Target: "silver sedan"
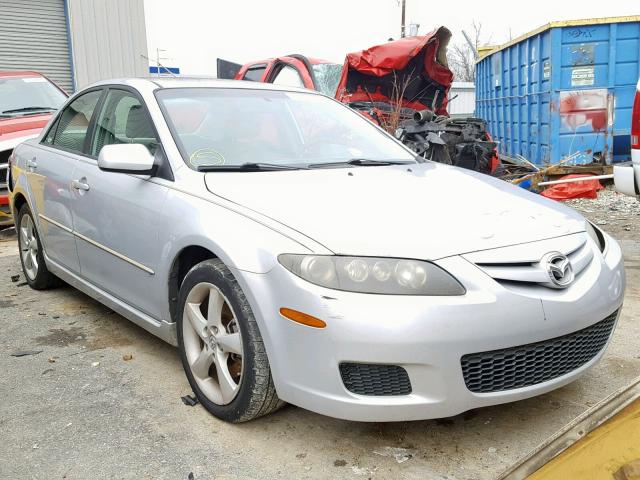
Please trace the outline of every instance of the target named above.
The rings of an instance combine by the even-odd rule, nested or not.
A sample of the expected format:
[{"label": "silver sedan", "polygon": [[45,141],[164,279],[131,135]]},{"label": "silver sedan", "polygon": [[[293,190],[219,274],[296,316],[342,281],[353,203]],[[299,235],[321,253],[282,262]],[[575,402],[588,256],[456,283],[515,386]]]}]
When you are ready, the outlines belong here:
[{"label": "silver sedan", "polygon": [[72,97],[38,138],[18,146],[10,160],[11,206],[18,225],[21,260],[28,283],[39,290],[64,280],[166,341],[178,346],[188,381],[203,406],[219,418],[233,422],[247,421],[273,411],[286,402],[334,417],[365,421],[396,421],[451,416],[472,408],[517,400],[540,394],[574,381],[600,359],[615,327],[624,296],[625,278],[619,244],[569,208],[481,174],[418,159],[399,142],[344,105],[315,92],[252,83],[178,79],[128,80],[97,83]]}]

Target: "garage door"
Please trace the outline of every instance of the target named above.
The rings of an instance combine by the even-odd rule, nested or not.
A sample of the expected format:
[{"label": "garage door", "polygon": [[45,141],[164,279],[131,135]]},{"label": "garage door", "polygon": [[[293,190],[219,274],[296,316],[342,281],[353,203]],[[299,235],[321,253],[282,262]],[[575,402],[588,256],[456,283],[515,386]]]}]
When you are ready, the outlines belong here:
[{"label": "garage door", "polygon": [[0,70],[34,70],[45,74],[69,92],[72,91],[72,77],[70,61],[70,56],[64,0],[0,0]]}]

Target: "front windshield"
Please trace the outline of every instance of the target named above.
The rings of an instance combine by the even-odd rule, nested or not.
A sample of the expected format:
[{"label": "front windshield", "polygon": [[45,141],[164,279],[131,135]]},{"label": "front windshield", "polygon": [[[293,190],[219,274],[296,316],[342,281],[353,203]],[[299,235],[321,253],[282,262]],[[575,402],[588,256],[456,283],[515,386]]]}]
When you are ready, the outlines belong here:
[{"label": "front windshield", "polygon": [[415,161],[415,156],[359,114],[338,102],[316,94],[269,90],[204,88],[176,88],[159,90],[156,94],[185,160],[191,168],[218,166],[238,166],[247,163],[265,163],[296,166],[341,162],[357,159],[384,161]]},{"label": "front windshield", "polygon": [[342,72],[342,65],[330,63],[325,63],[323,64],[316,64],[312,65],[317,90],[326,95],[333,97],[335,97],[336,92]]},{"label": "front windshield", "polygon": [[66,99],[66,95],[59,89],[45,78],[39,76],[35,77],[0,77],[0,115],[7,116],[16,116],[41,112],[56,110],[63,104]]}]

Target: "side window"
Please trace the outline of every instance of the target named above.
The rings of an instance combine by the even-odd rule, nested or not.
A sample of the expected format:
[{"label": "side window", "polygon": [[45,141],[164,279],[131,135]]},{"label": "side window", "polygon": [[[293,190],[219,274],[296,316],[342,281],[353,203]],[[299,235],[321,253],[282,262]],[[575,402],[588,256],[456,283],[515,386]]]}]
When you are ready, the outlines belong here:
[{"label": "side window", "polygon": [[111,89],[108,93],[102,109],[97,120],[91,151],[92,156],[98,156],[103,146],[112,144],[133,143],[145,145],[153,155],[159,143],[153,128],[152,122],[144,106],[136,96],[129,92],[124,90]]},{"label": "side window", "polygon": [[273,84],[289,86],[298,87],[304,87],[304,84],[297,70],[291,66],[285,65],[276,76],[273,81]]},{"label": "side window", "polygon": [[262,66],[252,67],[247,70],[242,80],[257,81],[257,82],[261,81],[263,75],[266,69],[266,65],[260,65]]},{"label": "side window", "polygon": [[[64,149],[80,153],[84,153],[84,146],[90,121],[96,106],[102,94],[102,90],[97,90],[85,94],[77,98],[68,106],[64,110],[57,121],[57,128],[52,128],[45,142]],[[48,140],[51,134],[55,135],[50,143]]]}]

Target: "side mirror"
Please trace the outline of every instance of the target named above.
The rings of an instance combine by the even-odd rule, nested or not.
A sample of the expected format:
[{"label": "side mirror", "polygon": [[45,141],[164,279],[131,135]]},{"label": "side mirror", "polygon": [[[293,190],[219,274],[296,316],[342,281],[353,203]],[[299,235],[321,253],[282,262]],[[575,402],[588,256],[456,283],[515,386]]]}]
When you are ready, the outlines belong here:
[{"label": "side mirror", "polygon": [[614,181],[616,190],[621,193],[632,196],[640,196],[640,164],[634,163],[632,165],[614,166]]},{"label": "side mirror", "polygon": [[140,144],[111,144],[103,147],[100,152],[98,159],[98,167],[102,170],[110,172],[135,174],[144,175],[154,175],[157,169],[154,157],[144,145]]}]

